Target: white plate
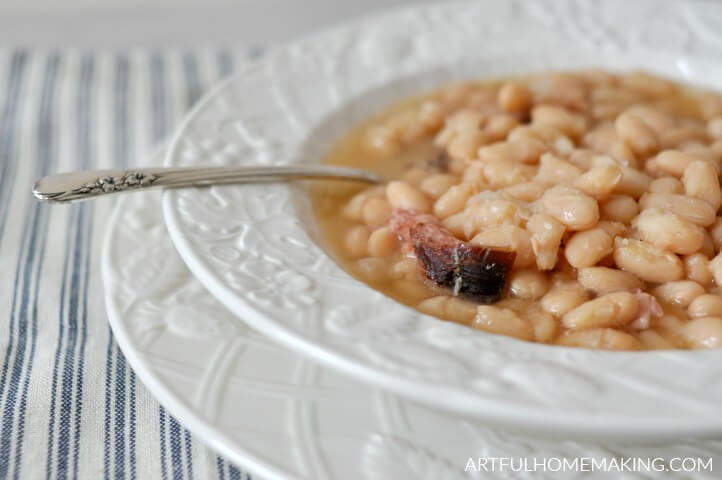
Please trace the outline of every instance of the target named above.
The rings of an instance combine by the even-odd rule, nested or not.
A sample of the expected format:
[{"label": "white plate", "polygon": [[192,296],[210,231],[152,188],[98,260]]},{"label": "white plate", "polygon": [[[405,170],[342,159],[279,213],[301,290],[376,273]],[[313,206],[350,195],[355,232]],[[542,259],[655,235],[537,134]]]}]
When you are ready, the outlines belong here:
[{"label": "white plate", "polygon": [[[311,240],[316,234],[305,196],[287,185],[269,185],[169,191],[163,198],[164,216],[174,244],[191,270],[223,304],[261,332],[334,368],[416,400],[499,424],[565,435],[649,438],[722,434],[722,351],[618,353],[544,346],[488,334],[425,316],[398,304],[346,275]],[[263,164],[317,161],[332,143],[357,121],[394,99],[453,79],[592,66],[616,69],[641,68],[698,83],[722,88],[722,24],[722,5],[715,3],[624,1],[540,2],[482,1],[416,7],[342,26],[290,44],[257,63],[251,64],[206,97],[188,116],[174,138],[167,157],[167,165]]]},{"label": "white plate", "polygon": [[[107,308],[113,332],[133,370],[171,414],[220,454],[241,467],[266,478],[291,478],[303,480],[396,480],[489,478],[483,472],[464,472],[469,457],[501,457],[526,458],[531,466],[534,458],[587,457],[611,460],[612,456],[669,458],[712,457],[714,467],[722,463],[722,441],[689,441],[671,445],[644,446],[533,439],[524,435],[490,429],[481,422],[443,414],[368,387],[283,348],[249,328],[211,296],[184,266],[163,226],[158,195],[136,194],[122,198],[111,220],[105,241],[103,269]],[[578,478],[578,472],[506,472],[494,473],[493,478],[526,478],[558,480]],[[690,473],[625,473],[625,479],[690,478]],[[614,473],[596,473],[584,478],[616,478]],[[695,473],[694,478],[716,478],[715,473]]]}]

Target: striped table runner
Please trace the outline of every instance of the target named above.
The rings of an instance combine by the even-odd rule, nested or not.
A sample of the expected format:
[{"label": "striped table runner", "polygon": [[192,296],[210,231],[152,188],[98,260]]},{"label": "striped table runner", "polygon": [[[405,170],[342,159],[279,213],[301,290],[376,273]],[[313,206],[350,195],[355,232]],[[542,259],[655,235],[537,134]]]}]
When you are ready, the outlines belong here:
[{"label": "striped table runner", "polygon": [[50,206],[37,203],[29,193],[35,178],[55,172],[78,169],[123,167],[138,164],[150,150],[170,133],[175,123],[209,86],[230,73],[236,64],[261,52],[247,49],[240,51],[217,50],[103,53],[0,50],[0,479],[71,478],[246,479],[249,475],[209,451],[160,406],[138,381],[116,345],[106,320],[100,271],[101,243],[113,200],[107,199],[70,206]]}]

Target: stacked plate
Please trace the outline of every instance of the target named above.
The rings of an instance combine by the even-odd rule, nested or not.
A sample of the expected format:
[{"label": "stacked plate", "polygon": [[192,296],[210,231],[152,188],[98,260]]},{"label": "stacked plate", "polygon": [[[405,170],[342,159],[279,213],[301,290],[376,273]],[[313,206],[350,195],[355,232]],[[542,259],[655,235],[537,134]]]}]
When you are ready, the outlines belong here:
[{"label": "stacked plate", "polygon": [[[222,455],[267,478],[338,479],[481,478],[478,458],[722,457],[722,423],[722,351],[613,353],[532,344],[487,334],[419,314],[370,289],[341,270],[316,243],[317,234],[306,196],[289,184],[168,191],[159,196],[133,195],[121,200],[107,235],[104,266],[108,311],[117,340],[139,376],[175,416]],[[411,8],[349,24],[295,42],[248,66],[213,91],[189,114],[173,138],[166,157],[168,166],[302,163],[317,161],[345,131],[394,99],[456,80],[539,71],[600,67],[610,69],[642,69],[722,89],[722,65],[713,61],[722,48],[722,6],[710,3],[639,1],[633,2],[463,2]],[[579,471],[538,471],[534,478],[575,478]],[[493,478],[529,477],[529,472],[506,469]],[[626,472],[646,479],[655,472]]]}]

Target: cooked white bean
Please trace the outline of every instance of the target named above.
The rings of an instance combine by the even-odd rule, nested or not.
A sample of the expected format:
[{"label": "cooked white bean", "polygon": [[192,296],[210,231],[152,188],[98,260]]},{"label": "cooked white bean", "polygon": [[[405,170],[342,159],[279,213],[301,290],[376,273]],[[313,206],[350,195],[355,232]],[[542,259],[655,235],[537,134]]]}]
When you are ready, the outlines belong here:
[{"label": "cooked white bean", "polygon": [[395,279],[400,279],[411,280],[418,278],[419,272],[416,258],[403,258],[395,263],[392,268],[391,272],[391,276]]},{"label": "cooked white bean", "polygon": [[574,186],[578,188],[583,192],[593,197],[598,200],[603,200],[607,198],[620,182],[623,176],[622,171],[617,165],[601,165],[591,169],[575,180]]},{"label": "cooked white bean", "polygon": [[648,330],[644,330],[637,333],[637,338],[641,343],[645,350],[663,350],[676,348],[674,344],[660,334],[653,330],[649,329]]},{"label": "cooked white bean", "polygon": [[362,258],[356,262],[356,269],[359,275],[367,281],[374,283],[380,282],[386,279],[389,273],[385,262],[378,258],[370,258]]},{"label": "cooked white bean", "polygon": [[362,221],[363,207],[368,200],[374,198],[383,198],[385,195],[385,188],[381,186],[382,187],[373,187],[362,191],[353,196],[343,209],[343,215],[350,220],[358,221]]},{"label": "cooked white bean", "polygon": [[455,137],[469,133],[470,134],[479,132],[486,117],[483,113],[469,109],[462,109],[451,115],[445,120],[444,128],[439,133],[434,140],[436,145],[443,146],[447,146]]},{"label": "cooked white bean", "polygon": [[722,250],[722,217],[717,217],[713,223],[707,229],[713,244],[715,252]]},{"label": "cooked white bean", "polygon": [[639,204],[642,210],[650,208],[659,208],[660,210],[672,212],[697,224],[705,227],[711,225],[715,220],[715,211],[713,207],[703,200],[696,198],[683,195],[660,193],[645,193],[640,199]]},{"label": "cooked white bean", "polygon": [[636,105],[626,110],[628,112],[634,114],[657,133],[659,133],[669,128],[672,128],[675,124],[674,118],[670,115],[652,107],[644,105]]},{"label": "cooked white bean", "polygon": [[506,187],[501,191],[518,200],[528,202],[532,202],[537,200],[550,188],[550,184],[543,182],[532,181],[530,182],[524,182]]},{"label": "cooked white bean", "polygon": [[608,233],[612,238],[619,236],[623,234],[627,231],[627,226],[622,222],[606,220],[601,220],[603,221],[598,222],[597,227],[602,229]]},{"label": "cooked white bean", "polygon": [[474,192],[474,186],[464,183],[463,184],[452,186],[440,197],[436,201],[433,206],[433,213],[438,217],[443,219],[461,211],[469,198]]},{"label": "cooked white bean", "polygon": [[419,108],[417,115],[418,120],[427,132],[433,133],[442,127],[444,123],[444,112],[442,106],[437,101],[424,101]]},{"label": "cooked white bean", "polygon": [[678,348],[689,348],[688,342],[684,339],[683,332],[683,328],[686,323],[686,318],[685,320],[680,316],[670,314],[666,314],[661,317],[655,319],[654,329],[662,335],[667,340]]},{"label": "cooked white bean", "polygon": [[570,311],[587,301],[589,294],[582,286],[577,283],[564,283],[553,287],[543,296],[540,302],[543,309],[548,312],[557,317],[561,317]]},{"label": "cooked white bean", "polygon": [[474,303],[456,297],[445,295],[433,297],[426,299],[419,303],[417,308],[424,313],[459,323],[469,325],[476,315],[477,311]]},{"label": "cooked white bean", "polygon": [[679,254],[691,254],[697,252],[701,247],[704,240],[704,229],[697,225],[673,213],[665,212],[656,208],[649,208],[640,213],[632,222],[632,226],[636,228],[642,240],[646,241],[658,247]]},{"label": "cooked white bean", "polygon": [[676,305],[685,309],[695,299],[705,293],[705,289],[699,284],[690,280],[679,280],[665,283],[655,288],[653,292],[657,296],[667,302]]},{"label": "cooked white bean", "polygon": [[603,219],[626,223],[630,222],[633,218],[637,216],[639,209],[637,202],[632,196],[616,194],[611,196],[602,203],[600,205],[600,212]]},{"label": "cooked white bean", "polygon": [[621,166],[622,177],[621,179],[615,188],[615,192],[638,198],[644,194],[649,188],[651,181],[651,177],[641,171],[634,168]]},{"label": "cooked white bean", "polygon": [[705,129],[700,126],[682,125],[666,129],[658,135],[661,149],[676,149],[686,142],[705,139],[706,135]]},{"label": "cooked white bean", "polygon": [[526,320],[532,324],[534,331],[534,337],[535,341],[544,343],[551,342],[557,336],[559,329],[559,322],[553,315],[539,308],[527,309]]},{"label": "cooked white bean", "polygon": [[591,267],[613,251],[613,238],[603,229],[598,227],[591,229],[577,232],[571,236],[567,242],[564,253],[569,264],[576,268]]},{"label": "cooked white bean", "polygon": [[533,181],[542,182],[555,183],[568,182],[582,175],[583,171],[582,169],[550,153],[546,153],[541,156],[539,169]]},{"label": "cooked white bean", "polygon": [[424,169],[420,168],[410,168],[402,174],[401,180],[407,183],[414,188],[418,189],[421,183],[430,175],[428,171]]},{"label": "cooked white bean", "polygon": [[722,202],[722,195],[720,191],[720,185],[718,177],[718,172],[712,166],[710,162],[698,160],[689,164],[685,170],[682,180],[684,185],[686,195],[702,199],[711,205],[716,212]]},{"label": "cooked white bean", "polygon": [[617,269],[605,267],[588,267],[579,270],[577,280],[583,287],[594,292],[599,295],[621,291],[629,291],[634,289],[643,287],[643,282],[630,273]]},{"label": "cooked white bean", "polygon": [[709,267],[709,259],[704,253],[695,253],[684,257],[683,256],[683,261],[685,268],[687,278],[704,286],[708,286],[713,282],[713,277]]},{"label": "cooked white bean", "polygon": [[510,293],[515,297],[530,300],[535,300],[540,298],[546,293],[549,288],[549,280],[544,272],[534,269],[522,269],[518,270],[514,270],[509,277],[508,281]]},{"label": "cooked white bean", "polygon": [[531,240],[533,251],[536,256],[536,263],[538,269],[545,270],[551,270],[556,265],[560,243],[566,229],[564,225],[557,219],[547,214],[534,214],[528,221],[526,226],[527,230],[531,235]]},{"label": "cooked white bean", "polygon": [[537,163],[541,155],[548,150],[547,142],[534,130],[528,126],[525,125],[516,127],[508,134],[507,141],[514,156],[520,161],[527,163]]},{"label": "cooked white bean", "polygon": [[639,167],[639,162],[631,148],[629,146],[627,142],[620,139],[612,142],[605,151],[621,165],[635,169]]},{"label": "cooked white bean", "polygon": [[614,260],[617,266],[645,281],[657,283],[661,283],[681,279],[685,273],[681,260],[672,253],[659,248],[647,242],[633,239],[619,238],[615,239]]},{"label": "cooked white bean", "polygon": [[658,178],[652,181],[649,186],[649,191],[657,193],[664,193],[679,194],[684,193],[684,186],[680,180],[674,177],[666,176],[667,177]]},{"label": "cooked white bean", "polygon": [[607,327],[617,327],[625,325],[631,321],[636,317],[639,310],[639,304],[637,299],[634,294],[627,292],[613,292],[589,301],[579,306],[565,314],[562,318],[562,323],[564,327],[572,329],[581,329]]},{"label": "cooked white bean", "polygon": [[722,317],[722,297],[714,294],[704,294],[695,298],[689,305],[687,311],[689,316],[694,318],[705,317]]},{"label": "cooked white bean", "polygon": [[721,252],[713,258],[708,264],[709,269],[713,276],[718,287],[722,285],[722,252]]},{"label": "cooked white bean", "polygon": [[481,129],[474,131],[467,131],[459,132],[450,139],[446,145],[446,151],[451,158],[463,161],[468,161],[475,158],[479,149],[492,140]]},{"label": "cooked white bean", "polygon": [[707,133],[710,137],[717,139],[722,139],[722,117],[716,117],[709,120],[706,127]]},{"label": "cooked white bean", "polygon": [[627,333],[610,328],[597,328],[586,330],[569,332],[558,339],[557,343],[564,346],[611,350],[637,350],[641,349],[641,344],[636,338]]},{"label": "cooked white bean", "polygon": [[477,306],[477,313],[471,324],[472,327],[491,333],[510,336],[529,341],[533,340],[534,336],[534,330],[531,324],[525,319],[521,317],[511,309],[497,307],[489,305]]},{"label": "cooked white bean", "polygon": [[387,185],[386,190],[387,199],[393,208],[415,210],[426,213],[430,211],[431,207],[431,203],[427,197],[420,191],[408,183],[401,181],[392,181]]},{"label": "cooked white bean", "polygon": [[366,226],[358,225],[351,228],[346,235],[345,242],[346,252],[352,257],[358,258],[366,255],[367,251],[367,246],[370,233],[369,229]]},{"label": "cooked white bean", "polygon": [[571,112],[561,107],[549,105],[541,105],[533,108],[532,113],[532,120],[534,124],[544,125],[548,125],[558,129],[571,137],[576,138],[580,137],[586,131],[586,120],[583,116]]},{"label": "cooked white bean", "polygon": [[709,258],[713,257],[715,254],[715,247],[714,242],[710,233],[708,230],[705,230],[705,237],[701,248],[699,253],[703,254]]},{"label": "cooked white bean", "polygon": [[391,213],[391,206],[387,200],[381,197],[375,197],[367,200],[364,204],[362,210],[362,214],[363,220],[369,228],[374,229],[387,224]]},{"label": "cooked white bean", "polygon": [[622,87],[636,92],[645,97],[665,97],[673,94],[677,86],[671,81],[665,78],[657,77],[645,72],[637,71],[620,75],[620,82]]},{"label": "cooked white bean", "polygon": [[443,195],[446,192],[456,183],[456,179],[453,175],[447,174],[436,174],[438,175],[433,175],[425,179],[420,186],[421,191],[430,197],[436,199]]},{"label": "cooked white bean", "polygon": [[484,162],[483,167],[483,172],[484,180],[487,186],[496,189],[523,182],[529,181],[533,179],[536,173],[536,168],[530,165],[518,164],[512,164],[507,160],[502,161],[496,161]]},{"label": "cooked white bean", "polygon": [[683,334],[686,340],[690,343],[693,348],[714,348],[722,346],[722,318],[716,317],[705,317],[692,320],[683,326]]},{"label": "cooked white bean", "polygon": [[368,238],[367,249],[369,254],[374,257],[384,257],[393,253],[398,247],[398,240],[395,234],[391,232],[388,226],[383,226],[373,231]]},{"label": "cooked white bean", "polygon": [[527,86],[518,84],[508,83],[503,85],[498,94],[498,104],[505,112],[523,112],[529,109],[532,103],[533,97],[531,92]]},{"label": "cooked white bean", "polygon": [[489,118],[484,127],[484,134],[488,137],[490,141],[497,141],[506,138],[509,132],[519,124],[519,122],[515,116],[505,113],[495,114]]},{"label": "cooked white bean", "polygon": [[554,217],[565,225],[571,230],[583,230],[591,227],[595,225],[599,219],[599,208],[596,200],[573,187],[558,185],[548,190],[543,196],[541,200],[544,212]]},{"label": "cooked white bean", "polygon": [[666,150],[659,153],[655,159],[657,168],[666,173],[675,177],[682,177],[689,164],[696,161],[705,161],[704,157],[694,153],[677,150]]},{"label": "cooked white bean", "polygon": [[483,146],[478,150],[477,155],[480,160],[487,163],[496,162],[507,162],[533,164],[538,162],[540,155],[548,148],[541,141],[527,140],[510,140],[508,141],[502,141]]},{"label": "cooked white bean", "polygon": [[646,156],[656,151],[659,145],[657,137],[654,131],[634,113],[626,112],[618,116],[615,122],[615,126],[617,134],[620,138],[626,142],[635,154]]}]

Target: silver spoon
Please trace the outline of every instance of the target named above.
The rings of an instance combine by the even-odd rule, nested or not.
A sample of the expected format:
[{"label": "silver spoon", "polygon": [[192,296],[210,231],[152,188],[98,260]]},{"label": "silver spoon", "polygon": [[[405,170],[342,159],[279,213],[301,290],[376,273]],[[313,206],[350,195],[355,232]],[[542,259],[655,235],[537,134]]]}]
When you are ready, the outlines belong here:
[{"label": "silver spoon", "polygon": [[306,179],[345,180],[379,184],[381,179],[377,174],[363,170],[326,165],[298,165],[295,166],[237,167],[175,168],[147,168],[128,170],[110,170],[80,171],[53,175],[42,178],[36,182],[33,188],[33,195],[40,200],[55,203],[82,201],[104,195],[162,187],[171,188],[194,187],[224,184],[262,183]]}]

